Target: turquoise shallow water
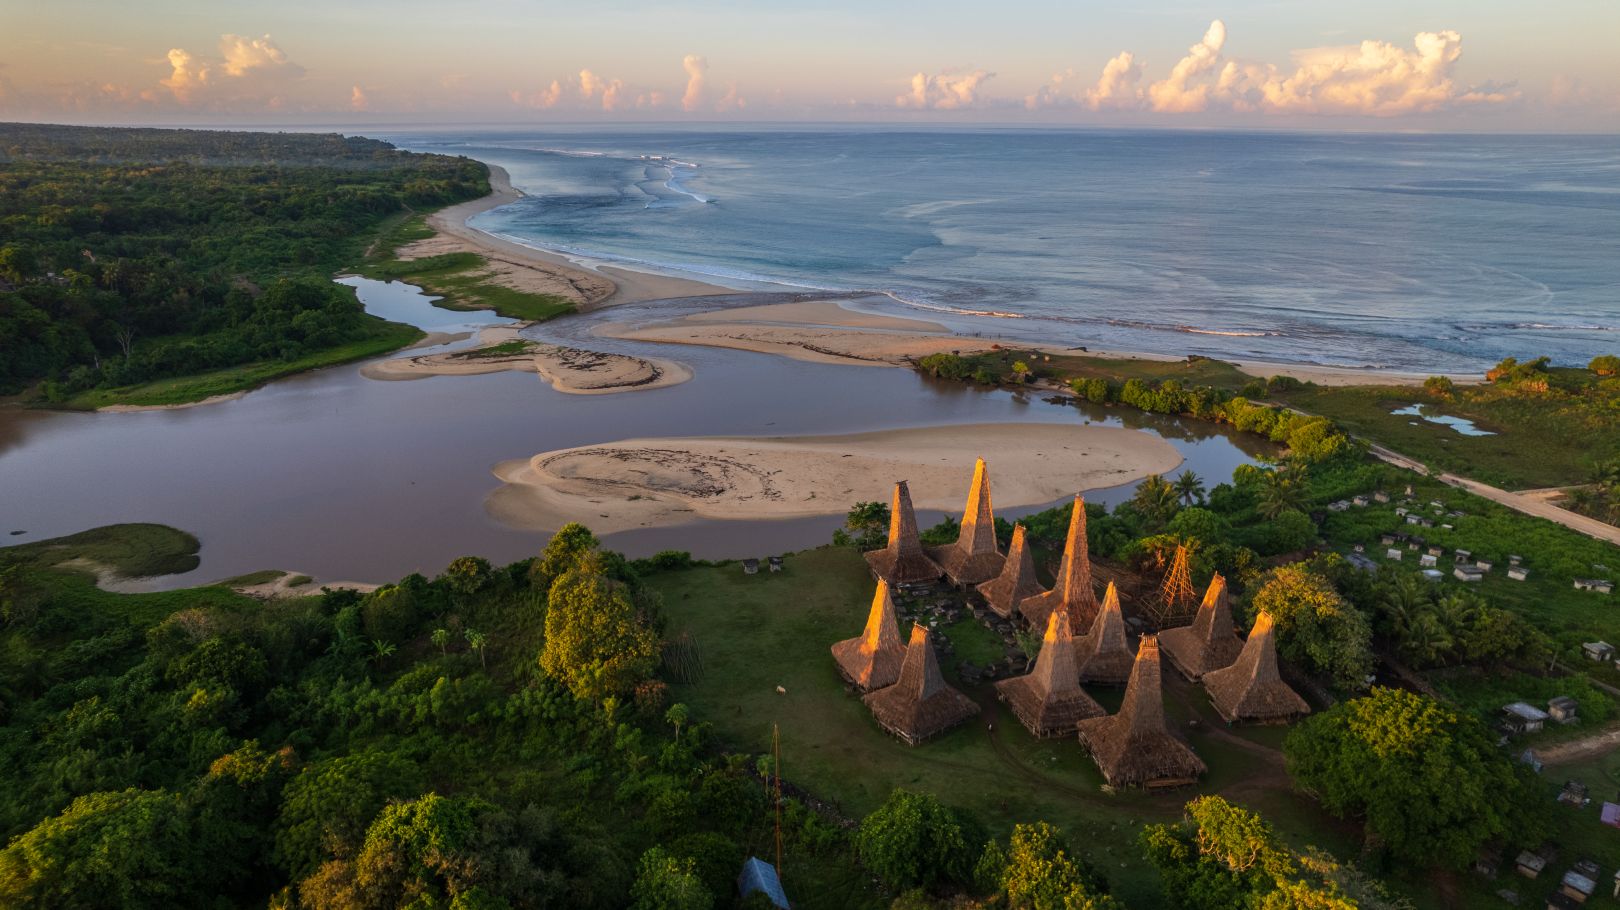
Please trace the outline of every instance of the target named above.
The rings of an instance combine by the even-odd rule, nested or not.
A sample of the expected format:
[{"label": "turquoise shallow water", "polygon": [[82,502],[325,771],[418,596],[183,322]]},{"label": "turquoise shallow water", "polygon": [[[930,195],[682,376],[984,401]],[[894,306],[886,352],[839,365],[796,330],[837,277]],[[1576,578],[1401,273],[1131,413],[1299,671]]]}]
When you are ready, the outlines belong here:
[{"label": "turquoise shallow water", "polygon": [[931,132],[867,129],[732,131],[561,129],[387,136],[408,148],[470,155],[505,166],[530,198],[475,219],[475,225],[534,245],[697,272],[723,279],[776,281],[804,287],[879,292],[972,331],[1106,348],[1416,370],[1473,370],[1505,356],[1549,355],[1572,364],[1620,345],[1620,138],[994,130]]}]

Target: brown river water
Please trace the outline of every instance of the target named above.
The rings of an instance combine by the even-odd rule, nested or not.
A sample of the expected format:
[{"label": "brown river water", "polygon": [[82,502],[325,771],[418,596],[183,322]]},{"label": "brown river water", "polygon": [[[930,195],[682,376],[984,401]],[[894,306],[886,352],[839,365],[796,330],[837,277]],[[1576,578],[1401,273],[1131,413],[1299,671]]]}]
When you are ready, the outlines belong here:
[{"label": "brown river water", "polygon": [[[500,484],[490,469],[500,462],[553,449],[645,436],[837,434],[954,423],[1090,421],[1141,428],[1165,437],[1211,486],[1264,450],[1264,443],[1203,424],[1115,409],[1084,410],[1023,395],[934,381],[906,370],[806,363],[739,351],[590,339],[592,347],[671,357],[694,367],[694,380],[664,389],[592,396],[558,394],[531,373],[505,373],[382,383],[362,377],[355,363],[280,380],[233,401],[175,410],[100,415],[0,408],[0,544],[38,540],[117,522],[159,522],[190,531],[202,540],[201,565],[193,572],[145,581],[144,588],[174,588],[274,567],[325,580],[389,581],[414,571],[432,575],[459,555],[480,555],[500,564],[538,552],[545,535],[506,528],[485,513],[484,498]],[[608,535],[606,544],[633,557],[682,548],[701,558],[763,556],[826,543],[841,516],[773,521],[711,521]],[[440,332],[505,321],[495,316],[438,310],[412,286],[347,278],[371,312]],[[536,336],[580,344],[597,319],[634,320],[636,311],[619,307],[601,317],[576,317],[528,330]],[[1130,487],[1088,492],[1088,499],[1110,503],[1129,496]],[[742,294],[701,306],[759,304],[761,295]],[[697,303],[641,305],[672,315]]]}]

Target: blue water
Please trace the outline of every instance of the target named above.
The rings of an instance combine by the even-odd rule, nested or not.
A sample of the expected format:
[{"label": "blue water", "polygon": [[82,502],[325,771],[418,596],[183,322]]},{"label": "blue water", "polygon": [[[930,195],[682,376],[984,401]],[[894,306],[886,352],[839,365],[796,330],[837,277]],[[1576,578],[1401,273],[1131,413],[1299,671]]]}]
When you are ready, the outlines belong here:
[{"label": "blue water", "polygon": [[717,131],[565,128],[542,131],[392,135],[404,147],[469,155],[501,165],[531,197],[478,217],[474,225],[539,246],[711,275],[889,295],[901,311],[931,311],[961,330],[1103,348],[1431,371],[1479,369],[1504,356],[1550,356],[1560,364],[1620,349],[1620,144],[1615,137],[1520,137],[1014,130],[805,130]]}]

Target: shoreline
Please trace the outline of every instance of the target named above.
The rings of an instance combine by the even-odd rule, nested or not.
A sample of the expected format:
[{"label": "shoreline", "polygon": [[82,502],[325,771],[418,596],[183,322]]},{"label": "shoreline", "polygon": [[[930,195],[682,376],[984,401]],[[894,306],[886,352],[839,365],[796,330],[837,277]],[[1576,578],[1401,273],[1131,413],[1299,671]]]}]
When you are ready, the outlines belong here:
[{"label": "shoreline", "polygon": [[633,439],[557,450],[500,463],[492,471],[504,483],[485,498],[486,510],[498,523],[520,530],[553,531],[570,521],[586,522],[598,534],[671,526],[707,519],[754,521],[844,514],[856,500],[884,500],[896,479],[910,479],[916,508],[955,512],[963,506],[975,458],[988,454],[997,504],[1012,508],[1043,505],[1083,491],[1118,486],[1154,473],[1165,474],[1183,463],[1183,456],[1163,438],[1142,430],[1081,424],[979,423],[908,428],[842,435],[751,437],[669,437]]},{"label": "shoreline", "polygon": [[[529,323],[489,326],[480,331],[475,346],[456,350],[376,361],[360,367],[360,374],[368,379],[382,381],[411,381],[440,376],[480,375],[508,371],[535,373],[559,392],[570,394],[606,394],[662,388],[690,381],[694,372],[684,364],[670,360],[591,351],[527,339],[520,334]],[[482,352],[517,342],[520,349],[491,356]]]}]

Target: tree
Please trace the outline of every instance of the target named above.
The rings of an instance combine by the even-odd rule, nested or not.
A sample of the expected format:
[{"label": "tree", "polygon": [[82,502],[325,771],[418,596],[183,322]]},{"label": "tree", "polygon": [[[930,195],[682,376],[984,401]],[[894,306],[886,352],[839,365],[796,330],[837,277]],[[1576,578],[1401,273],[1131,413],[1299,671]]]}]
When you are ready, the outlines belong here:
[{"label": "tree", "polygon": [[453,560],[447,567],[441,578],[452,593],[464,599],[480,592],[490,583],[494,574],[490,563],[484,558],[472,556],[464,556]]},{"label": "tree", "polygon": [[710,910],[714,904],[714,897],[696,872],[695,863],[691,858],[677,858],[660,847],[653,847],[643,854],[638,864],[636,880],[631,890],[631,910]]},{"label": "tree", "polygon": [[1027,363],[1022,360],[1015,360],[1012,365],[1012,371],[1017,382],[1025,382],[1032,371]]},{"label": "tree", "polygon": [[665,715],[665,721],[673,726],[675,739],[679,740],[682,726],[688,721],[689,715],[688,707],[681,703],[677,703],[670,706]]},{"label": "tree", "polygon": [[[473,799],[447,798],[431,792],[416,799],[385,806],[367,830],[363,845],[352,863],[332,863],[304,883],[299,893],[314,910],[344,910],[373,907],[440,906],[473,890],[484,876],[475,851],[479,814],[493,807]],[[505,903],[485,896],[472,906],[483,908],[504,907]]]},{"label": "tree", "polygon": [[946,882],[967,881],[975,859],[965,836],[961,820],[932,796],[896,788],[884,804],[863,819],[855,834],[854,845],[861,862],[888,886],[898,891],[917,887],[930,888]]},{"label": "tree", "polygon": [[1305,503],[1306,488],[1303,475],[1297,468],[1283,467],[1263,473],[1263,482],[1260,488],[1258,500],[1258,511],[1263,518],[1274,519],[1289,511],[1302,511]]},{"label": "tree", "polygon": [[1045,822],[1016,825],[1004,850],[998,844],[987,850],[979,865],[979,879],[1005,897],[1008,907],[1023,910],[1114,910],[1120,906],[1108,893],[1107,883],[1096,869],[1076,854],[1060,830]]},{"label": "tree", "polygon": [[607,577],[596,554],[586,554],[575,568],[558,578],[551,588],[545,622],[545,643],[540,658],[541,667],[554,678],[564,683],[575,695],[596,700],[629,692],[637,683],[647,678],[656,666],[659,650],[658,634],[644,622],[625,585]]},{"label": "tree", "polygon": [[441,655],[447,654],[447,647],[451,637],[449,630],[444,628],[440,628],[434,630],[431,634],[430,639],[434,645],[438,646],[441,650]]},{"label": "tree", "polygon": [[1620,356],[1610,355],[1595,356],[1589,363],[1588,367],[1590,371],[1599,376],[1608,377],[1620,374]]},{"label": "tree", "polygon": [[371,750],[324,760],[305,767],[285,788],[276,827],[274,855],[277,865],[296,881],[310,874],[325,860],[334,856],[348,858],[357,853],[372,818],[391,800],[417,793],[421,774],[415,762],[394,753]]},{"label": "tree", "polygon": [[168,791],[131,790],[94,793],[74,799],[65,810],[13,839],[0,855],[0,904],[9,907],[87,907],[165,908],[187,902],[200,880],[217,881],[196,851],[188,818],[179,796]]},{"label": "tree", "polygon": [[482,668],[487,671],[486,649],[487,643],[487,634],[469,628],[464,631],[464,636],[470,649],[479,655]]},{"label": "tree", "polygon": [[1429,376],[1422,385],[1425,391],[1437,398],[1448,399],[1453,395],[1455,386],[1452,379],[1443,375]]},{"label": "tree", "polygon": [[1287,659],[1304,663],[1316,671],[1330,675],[1338,686],[1347,689],[1361,689],[1374,664],[1371,648],[1371,628],[1366,616],[1340,597],[1327,579],[1298,563],[1274,570],[1258,591],[1251,602],[1252,611],[1269,613],[1275,622],[1278,652]]},{"label": "tree", "polygon": [[854,546],[857,550],[866,551],[882,548],[886,544],[890,513],[889,505],[882,502],[858,502],[847,514],[844,526],[834,532],[833,543],[839,546]]},{"label": "tree", "polygon": [[1161,475],[1153,474],[1144,478],[1139,484],[1130,501],[1131,505],[1147,522],[1149,527],[1155,529],[1163,528],[1174,516],[1178,508],[1179,497],[1175,487]]},{"label": "tree", "polygon": [[1368,696],[1338,704],[1296,726],[1283,745],[1288,770],[1297,785],[1314,794],[1328,811],[1341,818],[1362,818],[1368,843],[1416,866],[1463,867],[1485,841],[1510,835],[1515,842],[1536,842],[1542,828],[1529,803],[1534,796],[1524,770],[1496,748],[1490,734],[1480,722],[1432,699],[1407,691],[1378,687]]},{"label": "tree", "polygon": [[1167,532],[1186,543],[1212,546],[1228,542],[1232,529],[1230,522],[1222,515],[1202,506],[1192,506],[1183,509],[1176,514],[1167,527]]},{"label": "tree", "polygon": [[1205,485],[1201,478],[1191,469],[1186,469],[1174,480],[1174,487],[1182,503],[1187,506],[1202,504],[1205,496]]},{"label": "tree", "polygon": [[548,592],[555,580],[574,568],[584,554],[596,550],[599,545],[597,538],[584,526],[578,523],[570,522],[553,535],[540,557],[530,568],[530,583],[537,591]]}]

